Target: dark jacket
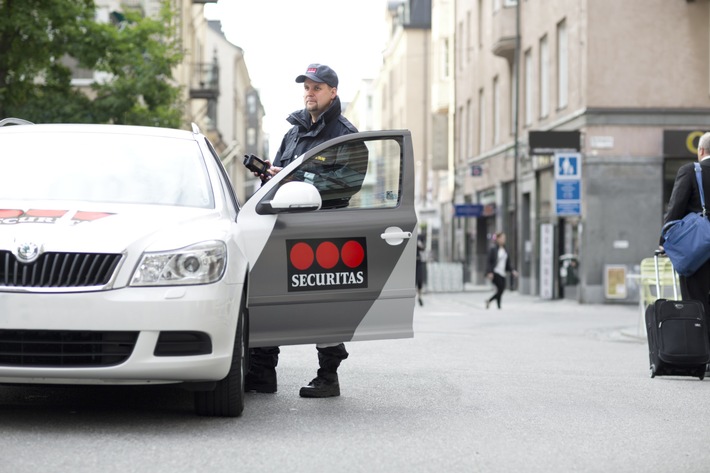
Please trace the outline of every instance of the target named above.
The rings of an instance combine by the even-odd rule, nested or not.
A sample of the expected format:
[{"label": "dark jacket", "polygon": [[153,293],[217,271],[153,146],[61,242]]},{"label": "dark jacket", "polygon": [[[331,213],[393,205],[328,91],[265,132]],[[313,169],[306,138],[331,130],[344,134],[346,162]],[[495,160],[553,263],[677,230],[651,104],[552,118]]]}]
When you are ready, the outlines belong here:
[{"label": "dark jacket", "polygon": [[[493,273],[498,259],[498,254],[499,246],[495,243],[489,250],[487,255],[486,274]],[[509,252],[507,257],[505,271],[511,273],[513,269]]]},{"label": "dark jacket", "polygon": [[331,139],[359,131],[341,113],[341,102],[337,95],[330,107],[313,124],[309,112],[305,109],[294,112],[287,118],[288,122],[294,125],[285,135],[274,159],[274,166],[284,167],[300,155],[320,144]]},{"label": "dark jacket", "polygon": [[[686,214],[701,212],[702,208],[693,164],[692,162],[683,165],[679,168],[663,222],[664,225],[670,221],[682,219]],[[704,191],[706,206],[706,210],[710,204],[710,158],[700,162],[702,171],[702,180]],[[661,244],[664,242],[661,236]]]}]

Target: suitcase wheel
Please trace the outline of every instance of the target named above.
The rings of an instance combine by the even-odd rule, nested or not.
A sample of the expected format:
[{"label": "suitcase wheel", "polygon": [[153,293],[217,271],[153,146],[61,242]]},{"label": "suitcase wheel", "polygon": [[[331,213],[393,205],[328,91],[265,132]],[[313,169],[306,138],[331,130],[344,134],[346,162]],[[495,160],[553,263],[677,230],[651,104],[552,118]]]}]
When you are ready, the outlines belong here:
[{"label": "suitcase wheel", "polygon": [[650,369],[650,377],[653,378],[656,376],[656,368],[654,364],[651,364]]}]

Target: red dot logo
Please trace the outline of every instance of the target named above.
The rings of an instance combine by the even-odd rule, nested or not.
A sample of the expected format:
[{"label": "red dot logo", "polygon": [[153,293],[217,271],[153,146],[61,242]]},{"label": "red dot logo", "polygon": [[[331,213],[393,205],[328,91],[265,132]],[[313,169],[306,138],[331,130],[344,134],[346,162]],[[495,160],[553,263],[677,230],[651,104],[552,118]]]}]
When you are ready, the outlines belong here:
[{"label": "red dot logo", "polygon": [[310,245],[300,242],[292,246],[289,256],[292,265],[299,270],[306,270],[313,264],[314,258],[314,252]]},{"label": "red dot logo", "polygon": [[326,241],[321,243],[318,247],[316,251],[316,259],[321,267],[325,269],[330,269],[334,267],[338,262],[339,258],[339,251],[337,247],[334,243]]},{"label": "red dot logo", "polygon": [[343,245],[342,250],[342,260],[345,265],[350,268],[355,268],[361,265],[364,259],[365,253],[363,248],[361,244],[354,240],[350,240]]}]

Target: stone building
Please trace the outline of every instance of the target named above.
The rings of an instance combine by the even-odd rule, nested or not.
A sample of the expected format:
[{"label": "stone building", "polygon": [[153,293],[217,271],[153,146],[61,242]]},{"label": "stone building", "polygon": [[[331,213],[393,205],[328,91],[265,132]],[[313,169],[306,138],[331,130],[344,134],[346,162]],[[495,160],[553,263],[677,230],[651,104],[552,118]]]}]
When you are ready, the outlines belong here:
[{"label": "stone building", "polygon": [[[709,42],[707,29],[710,7],[708,1],[618,0],[456,0],[455,20],[456,176],[462,183],[453,199],[480,205],[481,216],[455,219],[454,224],[463,230],[464,259],[474,281],[482,281],[485,252],[492,234],[499,229],[508,233],[511,254],[521,274],[517,285],[521,292],[547,298],[568,297],[584,302],[631,300],[634,296],[634,275],[642,258],[650,257],[657,246],[663,214],[678,166],[694,158],[699,132],[710,128]],[[565,181],[560,165],[575,163],[573,182]]]}]

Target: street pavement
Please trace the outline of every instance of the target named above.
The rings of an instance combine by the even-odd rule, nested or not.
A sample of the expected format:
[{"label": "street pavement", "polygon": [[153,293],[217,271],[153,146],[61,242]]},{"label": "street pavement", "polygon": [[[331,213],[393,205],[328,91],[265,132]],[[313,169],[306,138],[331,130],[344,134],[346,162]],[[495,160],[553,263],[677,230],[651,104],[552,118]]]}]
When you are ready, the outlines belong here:
[{"label": "street pavement", "polygon": [[[695,378],[649,378],[646,336],[638,331],[640,310],[637,304],[608,304],[582,305],[569,300],[547,301],[506,291],[501,309],[485,309],[484,299],[493,293],[488,287],[466,292],[425,294],[423,306],[415,309],[415,338],[410,340],[352,343],[347,345],[352,355],[341,367],[342,397],[333,401],[303,403],[297,396],[298,385],[314,370],[302,361],[316,358],[312,347],[284,347],[280,369],[282,383],[279,394],[289,399],[288,409],[298,413],[300,427],[317,447],[317,457],[333,471],[585,472],[710,472],[710,380],[701,381]],[[304,443],[268,460],[276,471],[304,471],[308,464],[293,463]],[[274,406],[256,395],[248,408],[263,415]],[[308,428],[323,414],[334,424],[329,428]]]},{"label": "street pavement", "polygon": [[297,389],[314,376],[317,364],[314,346],[284,346],[278,367],[279,389],[277,394],[247,394],[245,413],[239,419],[215,419],[194,417],[189,393],[173,387],[134,388],[0,388],[1,472],[203,472],[296,472],[317,471],[350,472],[710,472],[710,379],[649,377],[646,340],[637,331],[640,312],[638,305],[610,304],[583,305],[567,300],[550,301],[506,291],[502,309],[484,308],[484,299],[493,292],[489,287],[464,292],[424,294],[424,305],[415,307],[415,336],[411,339],[347,343],[350,356],[340,368],[341,397],[326,399],[300,399]]}]

